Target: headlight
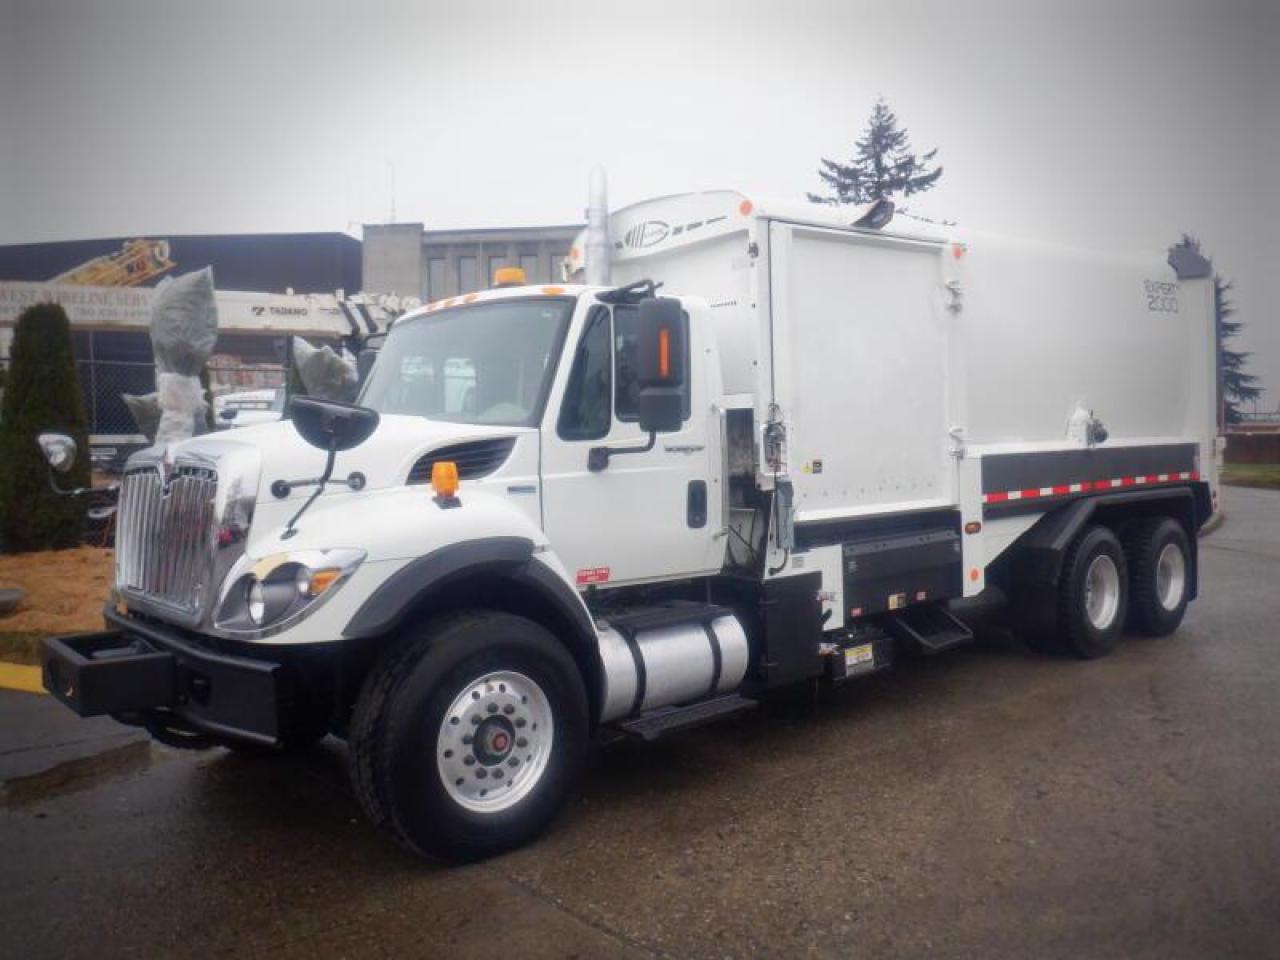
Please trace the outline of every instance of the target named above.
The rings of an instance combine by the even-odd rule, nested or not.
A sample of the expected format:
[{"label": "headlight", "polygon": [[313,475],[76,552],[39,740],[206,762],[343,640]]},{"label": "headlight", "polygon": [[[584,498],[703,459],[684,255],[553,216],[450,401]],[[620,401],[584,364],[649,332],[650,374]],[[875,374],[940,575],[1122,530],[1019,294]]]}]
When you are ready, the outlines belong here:
[{"label": "headlight", "polygon": [[229,574],[223,588],[214,621],[214,627],[228,634],[265,635],[281,631],[313,612],[347,580],[366,556],[363,550],[341,548],[321,551],[305,551],[277,554],[261,559],[243,558]]},{"label": "headlight", "polygon": [[251,578],[248,588],[246,608],[250,619],[257,625],[261,625],[264,621],[266,608],[265,593],[262,582],[255,578]]}]

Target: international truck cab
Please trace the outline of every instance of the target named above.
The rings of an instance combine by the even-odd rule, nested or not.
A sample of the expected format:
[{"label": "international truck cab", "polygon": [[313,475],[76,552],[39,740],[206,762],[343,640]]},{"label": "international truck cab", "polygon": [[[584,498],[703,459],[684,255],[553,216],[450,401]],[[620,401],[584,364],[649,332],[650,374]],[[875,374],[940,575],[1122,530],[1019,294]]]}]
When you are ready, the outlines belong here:
[{"label": "international truck cab", "polygon": [[1212,290],[1206,264],[1193,258],[1108,258],[1040,245],[888,228],[884,205],[854,214],[758,205],[744,195],[723,191],[662,198],[607,215],[597,193],[563,285],[504,285],[425,305],[395,321],[354,405],[297,398],[290,420],[201,437],[131,458],[122,481],[115,584],[104,632],[45,640],[43,670],[49,691],[83,715],[108,714],[177,745],[289,749],[333,732],[347,740],[353,787],[367,815],[413,852],[469,860],[533,838],[556,813],[593,735],[650,738],[749,709],[775,688],[846,680],[887,668],[904,652],[939,653],[972,637],[949,603],[998,587],[1020,634],[1041,649],[1089,658],[1110,652],[1126,629],[1159,635],[1175,630],[1197,588],[1196,534],[1216,503]]}]

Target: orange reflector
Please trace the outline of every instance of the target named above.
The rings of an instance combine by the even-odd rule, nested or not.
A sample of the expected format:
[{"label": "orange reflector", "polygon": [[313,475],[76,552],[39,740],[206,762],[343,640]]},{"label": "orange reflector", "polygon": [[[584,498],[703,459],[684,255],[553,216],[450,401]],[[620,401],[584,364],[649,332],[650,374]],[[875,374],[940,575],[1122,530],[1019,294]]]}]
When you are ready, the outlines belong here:
[{"label": "orange reflector", "polygon": [[559,286],[547,286],[541,288],[541,293],[552,296],[560,294],[564,292],[564,288]]},{"label": "orange reflector", "polygon": [[508,266],[497,269],[493,277],[493,287],[521,286],[527,284],[527,278],[524,270],[519,267]]},{"label": "orange reflector", "polygon": [[432,487],[438,496],[444,498],[451,498],[456,494],[459,484],[458,470],[455,461],[435,461],[432,468],[431,479]]},{"label": "orange reflector", "polygon": [[659,354],[658,358],[659,376],[665,380],[671,376],[670,366],[670,342],[671,338],[670,329],[663,326],[659,331],[659,340],[658,344]]},{"label": "orange reflector", "polygon": [[751,214],[753,210],[753,205],[750,200],[744,199],[739,205],[739,213],[743,216],[747,216]]},{"label": "orange reflector", "polygon": [[341,571],[336,568],[327,568],[314,571],[311,574],[307,592],[311,596],[316,597],[327,591],[341,576]]},{"label": "orange reflector", "polygon": [[981,522],[977,521],[969,521],[964,526],[964,532],[967,534],[976,534],[981,530],[982,526]]},{"label": "orange reflector", "polygon": [[978,580],[980,576],[980,571],[976,568],[972,568],[970,571],[970,580],[974,582]]}]

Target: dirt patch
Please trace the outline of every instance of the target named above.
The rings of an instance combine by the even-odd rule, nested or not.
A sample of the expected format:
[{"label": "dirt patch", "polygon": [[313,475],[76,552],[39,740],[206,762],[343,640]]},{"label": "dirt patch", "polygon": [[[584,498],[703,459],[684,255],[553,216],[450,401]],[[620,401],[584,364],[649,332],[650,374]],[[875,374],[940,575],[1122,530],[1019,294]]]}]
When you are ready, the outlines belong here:
[{"label": "dirt patch", "polygon": [[15,613],[0,619],[0,634],[25,634],[40,635],[103,629],[102,611],[113,579],[113,551],[94,547],[82,547],[76,549],[7,555],[0,555],[0,586],[17,586],[26,592],[26,597]]}]

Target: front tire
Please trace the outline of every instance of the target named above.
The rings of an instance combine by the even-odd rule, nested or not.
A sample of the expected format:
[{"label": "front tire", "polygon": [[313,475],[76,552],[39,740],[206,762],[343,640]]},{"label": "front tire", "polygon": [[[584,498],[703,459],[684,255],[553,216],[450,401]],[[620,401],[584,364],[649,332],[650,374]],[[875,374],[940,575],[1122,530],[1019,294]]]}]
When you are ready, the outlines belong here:
[{"label": "front tire", "polygon": [[353,717],[349,741],[351,774],[356,793],[367,815],[410,851],[458,861],[479,859],[511,849],[537,836],[557,813],[585,755],[589,725],[587,697],[581,676],[569,652],[544,628],[525,618],[486,610],[451,614],[403,636],[368,676]]},{"label": "front tire", "polygon": [[1191,563],[1189,539],[1181,524],[1168,517],[1154,517],[1135,522],[1125,533],[1125,548],[1130,570],[1131,598],[1129,614],[1130,624],[1137,632],[1154,637],[1163,637],[1175,631],[1184,617],[1188,601],[1191,578]]}]

